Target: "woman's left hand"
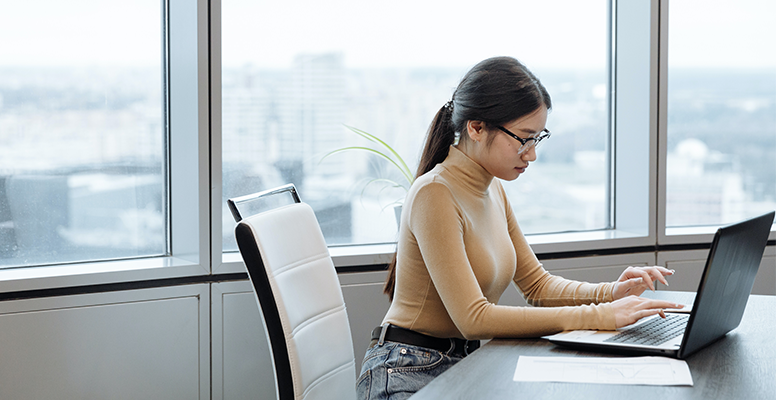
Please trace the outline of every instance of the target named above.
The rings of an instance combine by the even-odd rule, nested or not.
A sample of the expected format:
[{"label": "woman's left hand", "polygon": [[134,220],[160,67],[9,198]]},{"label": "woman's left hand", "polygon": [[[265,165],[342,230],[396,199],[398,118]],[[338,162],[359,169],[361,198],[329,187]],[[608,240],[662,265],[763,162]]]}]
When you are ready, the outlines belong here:
[{"label": "woman's left hand", "polygon": [[638,296],[648,289],[654,291],[655,289],[654,282],[658,281],[668,286],[665,276],[673,275],[674,271],[659,266],[639,267],[629,266],[621,275],[616,283],[612,293],[614,301],[632,295]]}]

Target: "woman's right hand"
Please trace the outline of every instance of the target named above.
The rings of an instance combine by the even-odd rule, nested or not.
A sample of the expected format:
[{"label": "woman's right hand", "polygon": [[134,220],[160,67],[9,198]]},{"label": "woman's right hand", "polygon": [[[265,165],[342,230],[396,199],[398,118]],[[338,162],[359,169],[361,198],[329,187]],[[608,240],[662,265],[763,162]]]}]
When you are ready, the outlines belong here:
[{"label": "woman's right hand", "polygon": [[614,301],[611,304],[614,311],[616,327],[619,328],[632,324],[645,317],[658,314],[665,319],[664,309],[669,308],[675,309],[685,307],[682,305],[662,300],[649,299],[635,296],[628,296]]}]

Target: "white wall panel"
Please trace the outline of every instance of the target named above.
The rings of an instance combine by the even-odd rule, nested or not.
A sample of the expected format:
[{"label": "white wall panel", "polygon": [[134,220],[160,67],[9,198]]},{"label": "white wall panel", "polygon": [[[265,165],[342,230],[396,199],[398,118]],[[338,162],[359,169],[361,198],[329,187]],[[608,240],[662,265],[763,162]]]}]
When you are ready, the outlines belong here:
[{"label": "white wall panel", "polygon": [[753,294],[768,295],[776,295],[776,249],[772,248],[767,248],[755,280],[752,292]]},{"label": "white wall panel", "polygon": [[[271,357],[258,305],[249,281],[213,283],[212,337],[213,341],[213,400],[246,399],[275,399],[275,383]],[[357,369],[360,370],[361,361],[369,342],[369,334],[374,327],[380,324],[389,304],[386,296],[382,294],[382,287],[386,272],[361,273],[343,274],[339,276],[345,300],[353,338]]]},{"label": "white wall panel", "polygon": [[[33,299],[0,302],[0,398],[5,399],[55,398],[60,399],[209,399],[212,385],[212,399],[275,399],[274,374],[259,309],[249,281],[241,281]],[[678,274],[670,279],[672,290],[696,290],[706,256],[706,250],[668,252],[639,254],[620,256],[603,256],[544,261],[544,266],[551,272],[568,278],[594,282],[615,280],[626,266],[658,264],[676,269]],[[386,272],[339,274],[349,316],[358,366],[368,344],[371,329],[380,324],[389,304],[381,289]],[[753,292],[760,294],[776,294],[776,250],[772,247],[767,249]],[[501,299],[501,304],[525,305],[522,296],[511,286]]]},{"label": "white wall panel", "polygon": [[709,250],[691,250],[693,251],[671,252],[661,252],[658,256],[659,264],[663,265],[667,268],[675,270],[675,274],[671,278],[668,288],[661,284],[657,288],[671,290],[696,292],[697,290]]},{"label": "white wall panel", "polygon": [[214,283],[212,293],[212,326],[213,400],[245,399],[276,400],[276,386],[273,366],[264,328],[257,301],[249,281]]},{"label": "white wall panel", "polygon": [[210,387],[209,360],[209,289],[207,284],[197,285],[0,302],[0,361],[0,399],[179,399],[184,400],[209,398]]},{"label": "white wall panel", "polygon": [[341,274],[339,275],[351,327],[351,334],[353,339],[357,373],[359,373],[365,352],[371,340],[371,330],[380,325],[390,305],[388,297],[382,293],[386,272],[369,272],[365,273]]}]

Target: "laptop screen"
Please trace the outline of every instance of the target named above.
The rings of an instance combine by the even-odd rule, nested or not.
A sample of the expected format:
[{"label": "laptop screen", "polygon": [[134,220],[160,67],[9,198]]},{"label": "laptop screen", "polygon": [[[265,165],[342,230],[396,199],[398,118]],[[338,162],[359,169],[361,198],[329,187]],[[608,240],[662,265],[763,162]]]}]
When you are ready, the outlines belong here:
[{"label": "laptop screen", "polygon": [[693,307],[695,311],[691,316],[683,341],[680,357],[685,357],[721,337],[739,325],[759,267],[774,217],[774,211],[765,215],[719,229],[715,236]]}]

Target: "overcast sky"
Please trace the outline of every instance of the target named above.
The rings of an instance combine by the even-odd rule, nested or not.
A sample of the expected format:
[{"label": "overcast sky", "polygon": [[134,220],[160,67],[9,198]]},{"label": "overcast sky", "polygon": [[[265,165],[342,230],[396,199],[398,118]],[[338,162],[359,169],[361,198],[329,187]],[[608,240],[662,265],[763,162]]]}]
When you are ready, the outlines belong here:
[{"label": "overcast sky", "polygon": [[[268,67],[290,67],[295,55],[303,53],[342,52],[347,67],[398,66],[467,66],[492,55],[513,55],[532,67],[603,68],[606,57],[606,0],[450,0],[442,2],[415,0],[372,1],[368,0],[224,0],[222,6],[223,22],[223,54],[225,66],[251,64]],[[0,65],[158,65],[160,52],[160,0],[109,1],[101,0],[0,0]],[[675,0],[670,2],[670,62],[672,66],[696,66],[701,65],[775,67],[776,0]]]},{"label": "overcast sky", "polygon": [[606,56],[606,0],[527,1],[481,0],[433,2],[413,0],[369,1],[358,0],[257,2],[250,0],[231,0],[223,5],[224,62],[232,65],[249,62],[259,65],[290,65],[294,55],[300,52],[317,52],[336,51],[344,53],[347,66],[466,66],[493,55],[512,55],[531,65],[553,65],[570,63],[583,67],[603,67]]}]

